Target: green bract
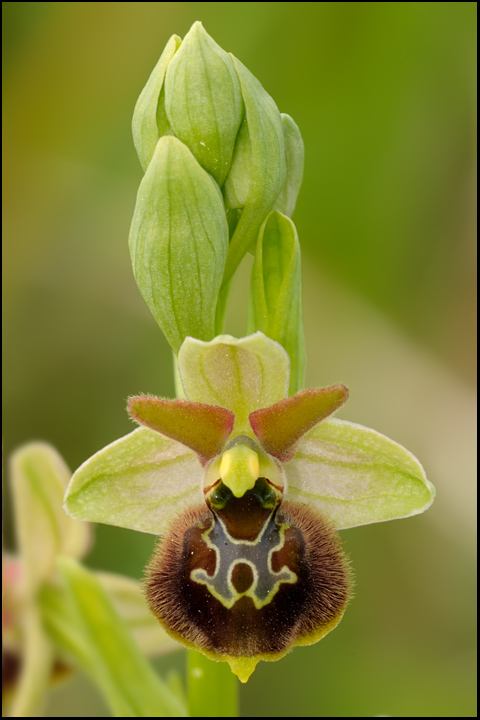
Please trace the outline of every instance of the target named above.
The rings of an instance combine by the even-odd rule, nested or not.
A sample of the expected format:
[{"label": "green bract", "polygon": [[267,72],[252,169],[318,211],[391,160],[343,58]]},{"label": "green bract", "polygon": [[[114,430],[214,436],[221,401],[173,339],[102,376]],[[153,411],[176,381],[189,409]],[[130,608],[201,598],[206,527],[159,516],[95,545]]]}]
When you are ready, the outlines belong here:
[{"label": "green bract", "polygon": [[258,330],[280,343],[289,355],[291,364],[289,393],[293,394],[303,387],[305,362],[302,307],[301,262],[300,246],[295,226],[291,219],[274,210],[268,217],[259,234],[251,280],[248,325],[249,332]]},{"label": "green bract", "polygon": [[174,351],[177,352],[185,337],[191,335],[207,340],[214,336],[215,309],[224,269],[228,246],[228,228],[220,193],[212,178],[197,163],[189,149],[174,137],[166,136],[158,141],[155,152],[140,186],[130,234],[130,250],[136,282],[147,304]]},{"label": "green bract", "polygon": [[[308,619],[310,630],[293,631],[271,648],[262,634],[250,639],[255,650],[246,652],[238,639],[218,643],[210,640],[199,620],[178,617],[185,596],[169,585],[178,569],[166,550],[173,548],[190,526],[221,515],[230,507],[250,507],[249,518],[256,511],[288,519],[279,528],[297,527],[315,554],[318,540],[310,534],[314,515],[319,528],[344,528],[418,514],[432,503],[435,493],[419,462],[404,448],[374,430],[328,417],[346,401],[348,391],[342,386],[302,391],[288,398],[290,363],[286,350],[260,332],[239,340],[223,335],[208,343],[187,337],[178,354],[179,371],[187,400],[166,400],[147,397],[131,398],[130,413],[144,426],[100,451],[76,471],[65,495],[65,510],[74,517],[112,524],[164,536],[163,556],[152,560],[149,599],[153,611],[173,637],[217,660],[226,660],[244,682],[260,659],[276,660],[295,645],[315,642],[339,622],[348,599],[348,573],[344,575],[342,597],[334,614]],[[194,570],[190,579],[218,599],[223,625],[225,612],[239,612],[232,584],[228,592],[210,584],[211,571]],[[245,589],[237,597],[251,596],[259,613],[269,611],[272,597],[281,598],[303,575],[280,573],[274,592],[264,601],[260,590]],[[215,429],[215,445],[203,429],[210,426]],[[335,556],[336,542],[330,534],[327,545]],[[177,609],[173,618],[165,610],[171,601]],[[225,522],[231,523],[236,515],[227,514]],[[242,563],[261,563],[260,557]],[[321,592],[314,604],[322,606]],[[163,598],[162,592],[170,592],[172,597]],[[317,559],[309,561],[315,571]],[[184,568],[180,577],[190,577]],[[295,627],[302,628],[302,616]],[[317,565],[324,568],[325,557]],[[162,595],[161,610],[156,605]]]}]

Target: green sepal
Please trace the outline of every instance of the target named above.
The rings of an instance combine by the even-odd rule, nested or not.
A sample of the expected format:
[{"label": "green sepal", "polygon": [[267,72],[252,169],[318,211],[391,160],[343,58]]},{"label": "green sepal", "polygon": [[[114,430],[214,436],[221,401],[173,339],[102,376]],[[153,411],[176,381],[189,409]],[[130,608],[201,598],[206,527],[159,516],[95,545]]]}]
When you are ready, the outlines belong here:
[{"label": "green sepal", "polygon": [[273,404],[285,396],[287,392],[289,375],[289,361],[287,353],[280,345],[259,332],[239,340],[228,335],[217,336],[212,342],[202,342],[193,338],[187,338],[181,348],[178,357],[180,377],[187,397],[195,402],[206,403],[226,408],[235,414],[234,435],[245,434],[254,437],[248,418],[251,411]]},{"label": "green sepal", "polygon": [[11,456],[11,484],[14,501],[15,523],[17,538],[18,552],[22,559],[22,576],[26,592],[35,589],[42,580],[50,576],[54,567],[55,557],[59,554],[67,554],[79,558],[85,554],[90,545],[91,533],[89,524],[76,522],[66,516],[62,509],[63,496],[72,474],[63,459],[53,446],[40,442],[34,442],[21,447]]},{"label": "green sepal", "polygon": [[159,138],[170,131],[169,125],[165,111],[165,76],[168,65],[180,46],[181,38],[174,34],[169,40],[157,64],[153,70],[147,82],[136,103],[132,121],[132,129],[134,144],[142,167],[145,172],[154,153]]},{"label": "green sepal", "polygon": [[221,195],[215,182],[200,166],[186,146],[173,136],[165,136],[159,140],[155,152],[140,186],[129,239],[133,270],[139,290],[175,353],[188,335],[209,341],[214,335],[215,309],[225,264],[228,242],[228,229]]},{"label": "green sepal", "polygon": [[224,185],[224,193],[227,208],[238,208],[243,202],[243,210],[230,243],[229,252],[224,277],[224,284],[230,279],[248,250],[254,247],[260,227],[268,214],[274,206],[285,180],[286,172],[285,147],[282,120],[276,104],[260,83],[240,61],[232,55],[232,59],[240,81],[245,107],[245,119],[240,130],[233,157],[231,168]]},{"label": "green sepal", "polygon": [[284,465],[287,481],[286,499],[306,504],[317,509],[339,529],[410,516],[424,512],[434,502],[435,488],[427,479],[423,468],[414,455],[393,440],[373,430],[354,423],[336,419],[327,419],[314,428],[299,441],[293,460]]},{"label": "green sepal", "polygon": [[303,325],[301,269],[301,250],[295,226],[291,219],[277,211],[273,211],[268,217],[259,234],[251,278],[247,332],[261,331],[284,347],[290,357],[291,367],[289,394],[293,395],[303,387],[305,367],[305,347]]},{"label": "green sepal", "polygon": [[61,583],[43,586],[40,597],[43,619],[49,635],[60,651],[86,673],[101,691],[116,717],[187,717],[187,711],[156,674],[150,664],[134,641],[125,623],[115,609],[110,599],[100,583],[92,573],[70,558],[61,557],[56,560]]},{"label": "green sepal", "polygon": [[88,459],[74,474],[65,495],[64,508],[68,515],[78,519],[86,519],[158,535],[164,534],[176,515],[194,504],[204,502],[202,488],[203,471],[196,455],[186,447],[147,428],[140,428],[112,443]]},{"label": "green sepal", "polygon": [[202,167],[210,173],[221,187],[230,168],[236,138],[244,112],[241,88],[230,56],[207,33],[200,22],[195,22],[185,37],[181,46],[168,66],[165,84],[165,109],[175,136],[187,145]]},{"label": "green sepal", "polygon": [[284,134],[286,162],[286,178],[275,205],[275,209],[288,216],[291,217],[295,209],[297,199],[303,178],[304,162],[304,143],[298,126],[290,116],[282,113],[281,115]]},{"label": "green sepal", "polygon": [[128,410],[133,419],[143,425],[185,445],[194,451],[198,455],[200,462],[204,464],[221,452],[233,428],[234,422],[234,416],[232,412],[224,408],[207,404],[193,402],[181,399],[170,400],[151,396],[137,396],[129,399]]},{"label": "green sepal", "polygon": [[250,414],[249,419],[251,425],[264,450],[281,461],[286,462],[292,459],[299,440],[316,425],[334,412],[345,403],[348,398],[348,392],[344,385],[339,385],[320,389],[309,389],[300,391],[293,396],[281,400],[272,406],[260,409]]}]

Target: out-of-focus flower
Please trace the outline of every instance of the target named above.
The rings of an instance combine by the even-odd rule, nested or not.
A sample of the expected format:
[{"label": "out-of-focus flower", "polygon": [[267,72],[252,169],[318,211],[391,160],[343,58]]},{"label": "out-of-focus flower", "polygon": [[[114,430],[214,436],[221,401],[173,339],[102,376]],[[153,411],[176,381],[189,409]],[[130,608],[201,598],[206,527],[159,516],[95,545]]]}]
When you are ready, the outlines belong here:
[{"label": "out-of-focus flower", "polygon": [[[128,702],[116,686],[116,680],[108,680],[108,660],[106,646],[99,634],[99,627],[108,628],[117,633],[117,650],[127,647],[134,657],[149,667],[137,644],[144,646],[145,651],[166,652],[179,647],[151,618],[137,581],[119,576],[90,572],[77,562],[86,554],[91,542],[91,529],[88,523],[77,521],[65,515],[62,508],[63,496],[71,475],[61,456],[48,444],[38,442],[25,445],[16,451],[11,459],[11,481],[17,548],[17,555],[5,553],[3,559],[3,599],[2,614],[3,636],[2,661],[3,690],[2,697],[5,715],[16,717],[40,716],[50,683],[69,674],[79,666],[96,681],[113,710],[127,712]],[[88,588],[92,603],[96,604],[95,612],[91,612],[80,592]]]}]

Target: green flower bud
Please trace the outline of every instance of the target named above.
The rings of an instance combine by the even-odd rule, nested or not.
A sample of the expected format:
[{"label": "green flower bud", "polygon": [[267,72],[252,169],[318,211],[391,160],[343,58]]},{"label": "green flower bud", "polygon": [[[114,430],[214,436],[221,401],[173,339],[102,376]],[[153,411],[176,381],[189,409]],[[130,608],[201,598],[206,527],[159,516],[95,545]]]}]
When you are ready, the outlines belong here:
[{"label": "green flower bud", "polygon": [[129,239],[132,262],[135,278],[142,295],[174,351],[177,352],[185,337],[191,336],[205,340],[213,339],[215,310],[225,264],[228,242],[228,228],[221,194],[216,184],[206,171],[202,169],[188,148],[175,137],[167,136],[160,139],[140,186]]},{"label": "green flower bud", "polygon": [[302,181],[303,177],[304,161],[304,146],[302,137],[299,128],[290,116],[282,113],[281,115],[284,134],[286,162],[287,169],[285,182],[278,197],[275,207],[275,209],[288,216],[291,217],[295,209],[296,202]]},{"label": "green flower bud", "polygon": [[168,42],[145,87],[139,97],[135,108],[132,123],[132,130],[135,147],[144,172],[146,170],[155,150],[159,138],[165,134],[172,134],[165,112],[165,76],[168,64],[181,44],[181,38],[174,34]]},{"label": "green flower bud", "polygon": [[196,22],[187,34],[180,48],[168,65],[165,86],[165,107],[167,116],[175,135],[187,145],[202,167],[210,173],[221,187],[230,168],[236,138],[243,116],[243,104],[240,86],[231,58],[207,33],[200,22]]},{"label": "green flower bud", "polygon": [[270,338],[280,343],[289,355],[291,363],[289,394],[295,394],[304,384],[305,353],[302,312],[301,267],[301,252],[295,225],[290,219],[277,211],[273,211],[260,231],[252,274],[248,318],[248,332],[261,331]]},{"label": "green flower bud", "polygon": [[259,82],[239,60],[232,56],[233,61],[240,81],[245,107],[245,119],[239,132],[231,167],[223,189],[226,207],[230,209],[241,208],[242,212],[230,242],[229,253],[225,270],[224,284],[230,279],[247,251],[255,245],[260,227],[275,204],[285,181],[286,169],[284,134],[281,116],[275,103]]}]

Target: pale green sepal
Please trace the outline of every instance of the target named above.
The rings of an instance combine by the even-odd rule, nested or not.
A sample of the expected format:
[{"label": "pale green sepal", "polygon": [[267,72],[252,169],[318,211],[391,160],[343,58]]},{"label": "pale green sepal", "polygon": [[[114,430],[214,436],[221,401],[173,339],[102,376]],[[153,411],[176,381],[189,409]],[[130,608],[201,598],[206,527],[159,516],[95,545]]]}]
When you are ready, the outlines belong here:
[{"label": "pale green sepal", "polygon": [[259,234],[251,278],[247,332],[261,331],[282,345],[289,354],[291,367],[289,394],[293,395],[304,386],[305,350],[302,307],[301,258],[300,246],[295,226],[291,219],[277,211],[273,211],[268,217]]},{"label": "pale green sepal", "polygon": [[209,341],[214,335],[215,309],[225,264],[228,244],[228,229],[222,199],[217,185],[207,172],[203,170],[185,145],[171,135],[160,139],[140,186],[129,239],[133,270],[139,290],[174,351],[178,352],[180,346],[187,335]]},{"label": "pale green sepal", "polygon": [[203,342],[190,337],[185,340],[178,355],[180,377],[188,399],[220,406],[231,410],[235,416],[235,423],[232,435],[245,434],[255,438],[248,420],[249,414],[257,409],[270,406],[287,395],[290,367],[288,355],[280,345],[267,337],[260,331],[245,338],[237,339],[227,335],[220,335],[210,342]]},{"label": "pale green sepal", "polygon": [[174,134],[187,145],[203,168],[209,172],[221,187],[230,168],[236,138],[244,112],[241,88],[232,61],[229,56],[207,33],[200,22],[195,22],[185,37],[181,46],[168,66],[165,84],[165,109]]},{"label": "pale green sepal", "polygon": [[22,660],[19,679],[12,698],[8,705],[8,717],[41,717],[53,664],[53,649],[52,644],[44,629],[38,603],[32,599],[27,605],[23,607],[21,617],[22,649]]},{"label": "pale green sepal", "polygon": [[410,516],[421,513],[431,505],[435,496],[435,488],[426,478],[424,470],[419,462],[408,450],[380,433],[357,424],[336,419],[322,421],[299,442],[294,458],[284,465],[287,478],[287,499],[308,504],[321,512],[339,529]]},{"label": "pale green sepal", "polygon": [[149,610],[140,583],[136,580],[113,573],[101,572],[95,572],[95,576],[109,596],[117,612],[126,623],[135,641],[145,655],[154,657],[183,649],[181,645],[167,634],[153,615]]},{"label": "pale green sepal", "polygon": [[181,38],[174,34],[169,40],[157,64],[153,70],[147,82],[136,103],[132,123],[133,140],[141,165],[145,172],[155,150],[159,137],[170,132],[164,106],[164,81],[167,67],[181,43]]},{"label": "pale green sepal", "polygon": [[290,116],[282,113],[281,115],[284,134],[286,161],[286,178],[276,203],[275,209],[290,217],[291,217],[295,209],[297,199],[303,178],[304,162],[304,143],[298,126]]},{"label": "pale green sepal", "polygon": [[93,574],[70,558],[59,557],[57,563],[60,580],[59,585],[47,585],[42,589],[41,604],[44,621],[50,636],[61,652],[85,672],[99,688],[108,703],[113,714],[118,717],[187,717],[186,710],[155,673],[152,667],[132,638],[125,623],[115,609],[108,595]]},{"label": "pale green sepal", "polygon": [[202,468],[195,454],[186,447],[147,428],[140,428],[109,445],[90,458],[75,472],[65,495],[64,510],[73,517],[104,523],[154,534],[163,534],[174,517],[192,504],[204,502],[202,491]]},{"label": "pale green sepal", "polygon": [[81,557],[89,549],[91,532],[90,527],[85,523],[76,522],[66,516],[62,509],[63,496],[72,474],[63,459],[53,447],[45,443],[35,441],[20,448],[11,456],[11,484],[14,500],[15,524],[18,542],[18,551],[21,556],[24,569],[23,578],[27,592],[35,588],[41,580],[50,576],[53,570],[56,554],[68,554],[74,557]]},{"label": "pale green sepal", "polygon": [[240,203],[244,203],[242,213],[231,240],[224,277],[224,284],[228,282],[248,250],[254,247],[261,224],[274,206],[285,180],[286,172],[285,147],[281,116],[275,103],[259,82],[241,62],[232,55],[232,59],[241,84],[246,114],[244,123],[240,129],[238,143],[235,149],[230,172],[225,182],[224,191],[227,207],[238,207]]}]

